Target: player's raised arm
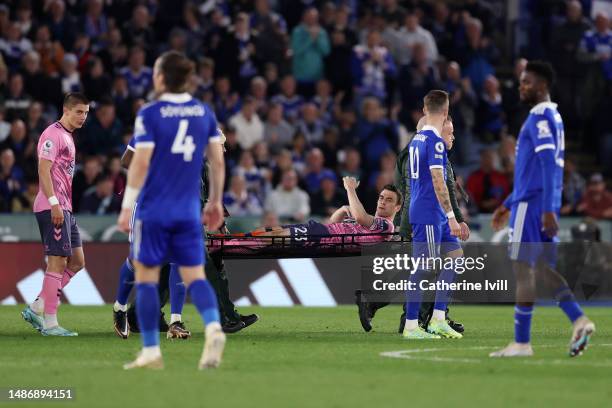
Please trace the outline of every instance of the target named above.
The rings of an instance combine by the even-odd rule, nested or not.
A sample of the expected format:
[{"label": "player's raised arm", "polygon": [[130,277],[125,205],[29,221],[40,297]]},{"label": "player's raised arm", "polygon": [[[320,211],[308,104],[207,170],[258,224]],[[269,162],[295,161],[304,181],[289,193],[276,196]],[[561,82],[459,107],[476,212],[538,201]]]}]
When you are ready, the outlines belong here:
[{"label": "player's raised arm", "polygon": [[211,140],[206,151],[207,160],[209,164],[209,170],[208,174],[209,180],[209,198],[204,210],[204,221],[209,231],[217,230],[222,224],[223,220],[223,208],[221,203],[225,178],[225,166],[223,152],[223,146],[222,139],[218,140]]},{"label": "player's raised arm", "polygon": [[358,187],[359,183],[355,178],[351,177],[344,177],[343,180],[344,186],[347,192],[349,202],[349,206],[351,214],[355,218],[356,222],[365,227],[369,228],[374,221],[374,217],[366,212],[356,193],[356,188]]}]

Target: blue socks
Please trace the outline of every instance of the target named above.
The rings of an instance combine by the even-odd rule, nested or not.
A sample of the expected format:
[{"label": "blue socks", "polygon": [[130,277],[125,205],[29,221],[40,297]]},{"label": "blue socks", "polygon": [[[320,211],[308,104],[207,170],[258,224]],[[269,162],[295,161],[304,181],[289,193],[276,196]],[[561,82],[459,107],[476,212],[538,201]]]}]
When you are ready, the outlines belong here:
[{"label": "blue socks", "polygon": [[422,299],[422,291],[420,287],[420,282],[431,272],[422,270],[419,270],[410,276],[409,282],[414,282],[414,289],[407,290],[406,313],[406,320],[414,320],[418,319],[419,311]]},{"label": "blue socks", "polygon": [[518,343],[530,343],[530,338],[531,325],[533,310],[533,306],[523,306],[515,305],[515,341]]},{"label": "blue socks", "polygon": [[217,298],[213,289],[209,282],[204,279],[199,279],[194,281],[190,284],[188,289],[191,299],[202,318],[205,325],[212,323],[220,323],[220,314],[218,309]]},{"label": "blue socks", "polygon": [[116,300],[119,304],[123,305],[127,304],[129,295],[134,285],[134,271],[133,267],[127,258],[124,263],[121,267],[120,272],[119,287],[118,285]]},{"label": "blue socks", "polygon": [[572,323],[584,314],[576,300],[570,288],[566,286],[562,286],[557,290],[555,294],[555,298],[558,302],[558,305],[563,311]]},{"label": "blue socks", "polygon": [[137,290],[136,301],[137,308],[136,312],[143,345],[144,347],[159,346],[159,315],[160,303],[157,283],[136,283]]},{"label": "blue socks", "polygon": [[[447,305],[449,301],[449,290],[437,290],[436,293],[434,308],[434,310],[446,311]],[[438,278],[438,282],[444,282],[448,284],[453,282],[456,274],[453,269],[443,269]]]},{"label": "blue socks", "polygon": [[186,289],[180,275],[178,265],[172,263],[170,264],[169,285],[169,289],[171,309],[171,314],[182,314],[183,307],[185,302],[186,294]]}]

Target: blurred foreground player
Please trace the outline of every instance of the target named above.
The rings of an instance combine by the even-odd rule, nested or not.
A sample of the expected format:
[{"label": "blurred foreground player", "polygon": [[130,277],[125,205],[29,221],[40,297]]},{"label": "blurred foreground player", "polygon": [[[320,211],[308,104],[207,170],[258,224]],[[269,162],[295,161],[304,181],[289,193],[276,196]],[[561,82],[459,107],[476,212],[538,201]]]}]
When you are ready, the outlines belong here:
[{"label": "blurred foreground player", "polygon": [[41,291],[36,300],[22,311],[22,317],[45,336],[77,336],[78,334],[60,326],[57,319],[60,292],[70,281],[75,274],[84,267],[84,255],[79,231],[72,210],[72,182],[75,165],[75,147],[72,133],[83,126],[89,111],[89,100],[81,93],[70,93],[65,96],[63,104],[63,114],[60,120],[47,127],[40,137],[37,148],[38,158],[39,190],[34,203],[34,209],[44,247],[44,252],[47,257],[47,266]]},{"label": "blurred foreground player", "polygon": [[153,73],[154,87],[159,99],[139,109],[135,124],[135,152],[128,174],[128,179],[118,223],[121,230],[128,231],[132,209],[137,198],[139,203],[136,211],[134,225],[134,236],[130,254],[136,269],[137,301],[137,314],[143,347],[135,361],[124,365],[124,369],[145,368],[163,368],[163,361],[159,344],[159,298],[157,290],[160,266],[166,260],[177,263],[183,281],[205,325],[205,346],[198,365],[200,369],[219,367],[226,340],[221,327],[216,297],[210,284],[205,278],[203,263],[204,244],[201,232],[201,212],[199,196],[200,178],[205,153],[211,165],[211,195],[204,211],[205,224],[213,231],[220,227],[223,215],[221,199],[225,173],[221,137],[214,114],[209,108],[184,91],[193,72],[193,63],[183,54],[176,52],[166,52],[156,60]]},{"label": "blurred foreground player", "polygon": [[530,341],[531,322],[536,293],[536,273],[554,290],[559,306],[574,325],[568,354],[573,357],[580,354],[587,346],[590,337],[595,330],[595,326],[583,313],[566,281],[555,269],[558,226],[557,217],[560,212],[563,181],[564,155],[564,126],[556,104],[550,101],[550,90],[554,81],[554,72],[549,63],[534,61],[528,63],[520,78],[519,92],[521,101],[533,107],[521,129],[517,143],[513,192],[493,214],[492,227],[497,231],[505,224],[510,216],[510,255],[517,281],[515,315],[515,340],[506,347],[489,355],[493,357],[509,357],[532,356],[533,352]]}]

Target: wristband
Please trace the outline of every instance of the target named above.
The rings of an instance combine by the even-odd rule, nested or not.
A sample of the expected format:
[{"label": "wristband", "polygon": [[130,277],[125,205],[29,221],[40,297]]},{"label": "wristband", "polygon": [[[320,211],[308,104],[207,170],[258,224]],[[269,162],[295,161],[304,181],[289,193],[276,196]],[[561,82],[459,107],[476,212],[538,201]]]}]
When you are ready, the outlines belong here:
[{"label": "wristband", "polygon": [[48,201],[51,206],[58,205],[59,205],[59,201],[56,196],[52,196],[48,198]]},{"label": "wristband", "polygon": [[450,219],[455,218],[455,215],[453,211],[448,211],[450,212],[446,213],[447,218]]},{"label": "wristband", "polygon": [[127,186],[125,190],[123,199],[122,204],[122,209],[127,209],[125,208],[131,209],[133,208],[136,201],[140,192],[140,189],[135,188],[128,186]]}]

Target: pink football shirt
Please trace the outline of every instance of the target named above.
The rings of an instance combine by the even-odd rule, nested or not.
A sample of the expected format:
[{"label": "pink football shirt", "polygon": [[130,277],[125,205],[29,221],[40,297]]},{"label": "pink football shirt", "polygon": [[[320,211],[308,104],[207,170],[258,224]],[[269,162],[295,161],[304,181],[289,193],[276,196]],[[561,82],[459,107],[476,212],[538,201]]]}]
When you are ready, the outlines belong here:
[{"label": "pink football shirt", "polygon": [[[66,130],[59,122],[55,122],[45,129],[40,138],[37,148],[38,158],[48,160],[53,162],[51,169],[51,177],[55,195],[58,199],[61,208],[68,211],[72,211],[72,182],[75,165],[75,148],[72,133]],[[44,194],[40,186],[34,204],[33,212],[39,212],[51,209],[47,198]]]},{"label": "pink football shirt", "polygon": [[[363,226],[351,219],[338,223],[327,224],[326,226],[331,234],[340,234],[350,236],[354,234],[369,234],[394,233],[394,227],[393,220],[391,219],[380,217],[375,217],[373,223],[369,228]],[[371,235],[369,236],[357,236],[354,238],[354,242],[359,243],[372,243],[390,240],[393,237],[382,235]],[[339,243],[343,242],[343,237],[338,236],[338,237],[321,238],[321,243]],[[347,238],[344,238],[344,243],[348,243],[353,242],[351,237]]]}]

